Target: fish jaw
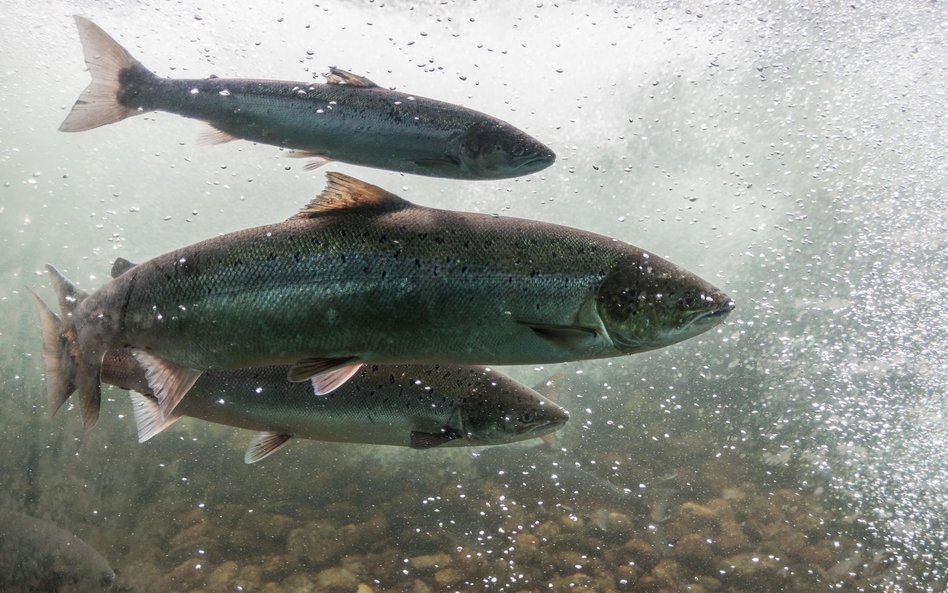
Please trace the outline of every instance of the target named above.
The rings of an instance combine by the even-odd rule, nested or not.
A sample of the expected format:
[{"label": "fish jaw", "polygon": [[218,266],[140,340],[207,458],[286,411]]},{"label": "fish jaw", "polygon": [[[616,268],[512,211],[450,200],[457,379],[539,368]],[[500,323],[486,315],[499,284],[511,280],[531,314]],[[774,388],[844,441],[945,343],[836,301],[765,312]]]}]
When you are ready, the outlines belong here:
[{"label": "fish jaw", "polygon": [[723,322],[735,306],[735,302],[725,293],[699,277],[647,252],[642,251],[623,258],[604,278],[597,295],[597,312],[616,349],[628,354],[656,349],[676,343],[698,335]]}]

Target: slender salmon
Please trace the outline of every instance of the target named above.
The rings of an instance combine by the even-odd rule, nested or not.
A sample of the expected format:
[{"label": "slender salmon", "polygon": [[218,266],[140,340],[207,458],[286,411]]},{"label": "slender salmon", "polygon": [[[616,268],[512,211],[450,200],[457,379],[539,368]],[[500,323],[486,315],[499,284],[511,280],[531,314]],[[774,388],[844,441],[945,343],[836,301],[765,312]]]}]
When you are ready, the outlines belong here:
[{"label": "slender salmon", "polygon": [[476,446],[502,444],[544,436],[562,427],[570,416],[564,409],[535,391],[494,370],[483,367],[424,365],[366,365],[341,388],[323,397],[315,397],[310,382],[294,383],[286,381],[287,366],[273,366],[205,372],[168,418],[162,415],[158,398],[150,390],[143,370],[128,350],[112,350],[103,361],[102,381],[138,392],[131,393],[140,442],[150,439],[183,416],[259,431],[248,448],[244,460],[251,464],[273,453],[294,437],[325,441],[403,446],[421,449],[444,446]]},{"label": "slender salmon", "polygon": [[214,130],[204,138],[209,144],[241,139],[294,149],[294,155],[313,158],[307,168],[314,168],[330,160],[422,175],[462,179],[495,179],[526,175],[551,165],[555,159],[554,152],[527,134],[494,117],[461,106],[381,88],[369,79],[332,67],[325,83],[213,78],[191,80],[158,78],[90,19],[75,17],[92,80],[59,129],[68,132],[88,130],[146,112],[164,111],[208,122]]}]

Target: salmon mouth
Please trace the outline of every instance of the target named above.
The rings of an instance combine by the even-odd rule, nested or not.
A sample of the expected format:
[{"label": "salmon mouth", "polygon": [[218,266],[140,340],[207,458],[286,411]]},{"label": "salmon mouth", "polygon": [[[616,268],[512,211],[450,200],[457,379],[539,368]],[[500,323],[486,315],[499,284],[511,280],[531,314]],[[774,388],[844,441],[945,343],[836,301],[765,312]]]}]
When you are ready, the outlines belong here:
[{"label": "salmon mouth", "polygon": [[524,169],[539,170],[548,166],[552,165],[556,158],[555,154],[551,152],[546,153],[539,153],[525,158],[516,164],[518,169]]},{"label": "salmon mouth", "polygon": [[736,308],[736,303],[728,297],[718,308],[710,311],[703,312],[692,320],[688,325],[693,325],[697,324],[704,325],[713,325],[721,322]]}]

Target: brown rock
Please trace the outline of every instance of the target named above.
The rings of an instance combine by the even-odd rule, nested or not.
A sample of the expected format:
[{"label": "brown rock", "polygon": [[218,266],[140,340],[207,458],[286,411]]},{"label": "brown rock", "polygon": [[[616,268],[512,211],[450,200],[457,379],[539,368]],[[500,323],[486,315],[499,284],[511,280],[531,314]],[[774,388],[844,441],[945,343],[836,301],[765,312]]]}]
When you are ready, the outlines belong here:
[{"label": "brown rock", "polygon": [[316,577],[316,582],[321,590],[323,590],[334,593],[350,593],[358,587],[359,581],[355,574],[344,568],[338,567],[334,567],[320,571]]},{"label": "brown rock", "polygon": [[767,556],[753,553],[741,553],[718,561],[717,565],[722,581],[726,584],[757,591],[768,591],[780,590],[786,584],[788,572],[784,570],[782,564]]},{"label": "brown rock", "polygon": [[209,522],[205,521],[196,523],[180,531],[169,540],[169,547],[173,549],[183,545],[187,545],[203,538],[208,534],[210,526]]},{"label": "brown rock", "polygon": [[651,544],[643,540],[632,538],[625,543],[622,547],[621,555],[623,564],[629,564],[638,567],[644,571],[650,571],[658,562],[660,558],[659,554]]},{"label": "brown rock", "polygon": [[281,584],[287,593],[316,593],[316,585],[308,576],[302,573],[296,573],[283,580]]},{"label": "brown rock", "polygon": [[228,590],[230,585],[238,573],[238,566],[236,562],[228,561],[218,566],[207,575],[206,588],[215,593],[223,593]]},{"label": "brown rock", "polygon": [[163,581],[166,585],[173,585],[172,589],[177,590],[186,590],[199,585],[203,585],[207,571],[209,568],[202,559],[191,558],[182,562],[166,575]]},{"label": "brown rock", "polygon": [[454,585],[462,581],[464,577],[462,572],[456,568],[451,567],[438,570],[434,575],[434,579],[439,585],[446,586]]},{"label": "brown rock", "polygon": [[537,550],[540,544],[539,539],[534,535],[530,533],[525,533],[521,532],[514,536],[515,544],[518,550],[531,552]]},{"label": "brown rock", "polygon": [[672,551],[672,556],[679,561],[689,564],[699,564],[698,571],[705,572],[704,568],[711,566],[715,558],[714,549],[708,539],[696,534],[688,534],[681,538],[675,545]]},{"label": "brown rock", "polygon": [[449,554],[441,553],[432,554],[416,556],[409,559],[409,566],[414,569],[419,571],[428,573],[433,572],[438,569],[447,567],[451,565],[452,560]]}]

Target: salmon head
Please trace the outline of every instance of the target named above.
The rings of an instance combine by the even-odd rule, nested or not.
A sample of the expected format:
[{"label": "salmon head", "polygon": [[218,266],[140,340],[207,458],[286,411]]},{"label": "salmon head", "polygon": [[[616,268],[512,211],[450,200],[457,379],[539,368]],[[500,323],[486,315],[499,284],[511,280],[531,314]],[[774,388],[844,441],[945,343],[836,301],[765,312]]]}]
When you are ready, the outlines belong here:
[{"label": "salmon head", "polygon": [[721,323],[736,305],[728,295],[697,276],[645,251],[622,258],[606,275],[600,285],[596,297],[596,304],[598,315],[615,348],[625,353],[633,353],[660,348],[698,335]]}]

